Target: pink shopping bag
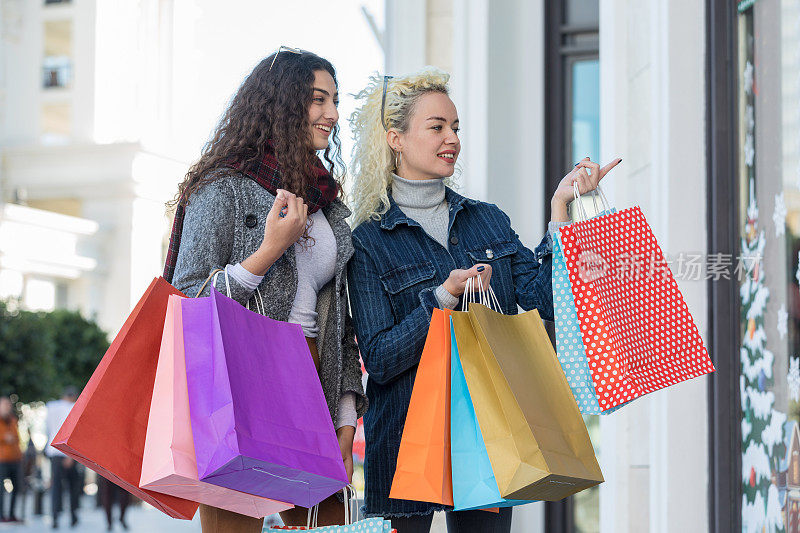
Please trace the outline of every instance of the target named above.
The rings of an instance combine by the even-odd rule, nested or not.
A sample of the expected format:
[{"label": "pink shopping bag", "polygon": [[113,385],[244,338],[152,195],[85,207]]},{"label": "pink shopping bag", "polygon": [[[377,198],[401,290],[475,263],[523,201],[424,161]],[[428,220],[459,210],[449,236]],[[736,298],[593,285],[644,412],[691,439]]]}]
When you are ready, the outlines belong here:
[{"label": "pink shopping bag", "polygon": [[561,229],[563,250],[580,325],[581,333],[600,408],[604,411],[646,394],[715,371],[694,321],[652,231],[639,207],[628,209],[572,224]]},{"label": "pink shopping bag", "polygon": [[145,489],[186,499],[249,516],[260,518],[294,507],[294,505],[199,481],[190,417],[187,382],[184,356],[180,296],[172,295],[168,301],[164,326],[146,435],[140,487]]}]

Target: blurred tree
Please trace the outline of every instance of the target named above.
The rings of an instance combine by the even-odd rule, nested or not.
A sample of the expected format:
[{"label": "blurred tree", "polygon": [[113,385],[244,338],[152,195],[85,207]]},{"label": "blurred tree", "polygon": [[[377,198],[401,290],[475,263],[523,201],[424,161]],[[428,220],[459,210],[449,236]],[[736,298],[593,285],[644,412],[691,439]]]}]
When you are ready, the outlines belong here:
[{"label": "blurred tree", "polygon": [[88,320],[75,311],[59,310],[51,312],[34,312],[17,309],[0,300],[0,394],[17,394],[20,402],[45,401],[60,397],[65,386],[72,385],[82,390],[109,345],[105,334],[94,321]]},{"label": "blurred tree", "polygon": [[77,312],[60,309],[47,314],[44,318],[48,323],[55,341],[54,366],[56,373],[56,396],[60,396],[64,388],[69,385],[75,386],[80,390],[85,386],[109,346],[106,334],[94,321],[86,319]]}]

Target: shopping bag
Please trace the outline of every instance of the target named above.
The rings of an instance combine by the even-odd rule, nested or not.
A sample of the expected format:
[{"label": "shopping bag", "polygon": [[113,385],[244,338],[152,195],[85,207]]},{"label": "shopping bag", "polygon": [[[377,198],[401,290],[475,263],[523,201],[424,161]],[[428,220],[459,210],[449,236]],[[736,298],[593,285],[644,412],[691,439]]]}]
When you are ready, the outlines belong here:
[{"label": "shopping bag", "polygon": [[199,481],[191,426],[183,344],[181,312],[181,296],[170,294],[168,302],[148,422],[140,487],[158,492],[188,499],[193,501],[256,518],[261,518],[293,507],[293,505]]},{"label": "shopping bag", "polygon": [[172,517],[191,520],[198,507],[197,503],[177,497],[139,488],[149,412],[168,297],[182,294],[162,278],[155,278],[147,289],[116,336],[63,424],[51,442],[54,447]]},{"label": "shopping bag", "polygon": [[460,360],[457,341],[451,322],[451,406],[450,413],[452,472],[454,510],[458,511],[491,507],[504,507],[530,503],[526,500],[509,500],[502,498],[495,478],[480,428],[478,424]]},{"label": "shopping bag", "polygon": [[580,410],[584,414],[607,414],[613,412],[622,405],[606,410],[601,409],[595,390],[595,386],[587,358],[568,271],[566,266],[561,244],[560,230],[553,233],[552,280],[556,350],[558,358]]},{"label": "shopping bag", "polygon": [[[358,499],[356,491],[352,485],[348,485],[344,490],[344,525],[322,526],[317,526],[317,518],[318,506],[309,509],[307,526],[278,526],[264,527],[261,531],[309,530],[318,533],[396,533],[396,530],[392,529],[390,521],[379,517],[374,517],[358,520]],[[352,512],[355,507],[355,513]]]},{"label": "shopping bag", "polygon": [[669,267],[665,263],[663,254],[640,208],[634,207],[613,214],[572,224],[561,229],[561,243],[580,323],[581,332],[600,408],[606,410],[649,393],[714,371],[707,350]]},{"label": "shopping bag", "polygon": [[471,303],[467,314],[455,313],[451,316],[461,362],[472,401],[500,493],[503,498],[556,501],[600,483],[603,479],[582,417],[537,311],[508,316],[496,312],[481,304]]},{"label": "shopping bag", "polygon": [[449,310],[434,308],[428,333],[418,366],[401,440],[395,472],[389,498],[423,501],[453,506],[453,492],[451,476],[450,449],[450,333]]},{"label": "shopping bag", "polygon": [[272,526],[268,529],[264,528],[263,532],[274,531],[312,531],[316,533],[397,533],[397,530],[392,529],[390,520],[386,520],[382,518],[374,517],[364,519],[347,525],[314,527],[302,526]]},{"label": "shopping bag", "polygon": [[344,487],[348,481],[333,425],[309,348],[299,325],[274,320],[246,309],[233,300],[212,289],[209,298],[185,299],[181,301],[190,415],[199,477],[203,481],[257,495],[306,507],[310,507]]}]

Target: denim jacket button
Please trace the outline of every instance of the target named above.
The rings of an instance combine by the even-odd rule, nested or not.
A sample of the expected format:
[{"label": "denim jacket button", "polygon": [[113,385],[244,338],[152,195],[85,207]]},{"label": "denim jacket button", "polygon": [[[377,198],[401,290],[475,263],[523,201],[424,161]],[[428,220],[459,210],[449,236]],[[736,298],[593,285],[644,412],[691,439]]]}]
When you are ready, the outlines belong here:
[{"label": "denim jacket button", "polygon": [[487,248],[485,252],[487,259],[492,259],[494,258],[494,254],[492,250]]},{"label": "denim jacket button", "polygon": [[453,245],[457,245],[459,241],[457,237],[456,236],[452,236],[450,239],[450,243]]}]

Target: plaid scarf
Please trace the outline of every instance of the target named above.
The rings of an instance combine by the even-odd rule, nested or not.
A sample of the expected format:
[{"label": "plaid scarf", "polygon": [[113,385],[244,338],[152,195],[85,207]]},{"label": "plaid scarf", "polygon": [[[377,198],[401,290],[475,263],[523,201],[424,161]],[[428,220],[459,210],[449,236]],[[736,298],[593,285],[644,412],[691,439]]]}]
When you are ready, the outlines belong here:
[{"label": "plaid scarf", "polygon": [[[268,141],[268,151],[261,160],[245,165],[240,162],[230,161],[223,162],[224,167],[232,168],[241,172],[267,190],[270,194],[275,195],[281,186],[280,169],[272,147],[272,143]],[[339,192],[339,185],[328,170],[324,166],[318,157],[312,169],[313,175],[316,179],[316,185],[308,185],[304,201],[308,206],[309,215],[329,205],[337,196]],[[182,232],[185,213],[185,203],[182,198],[177,207],[171,233],[163,276],[171,284],[175,270]]]}]

